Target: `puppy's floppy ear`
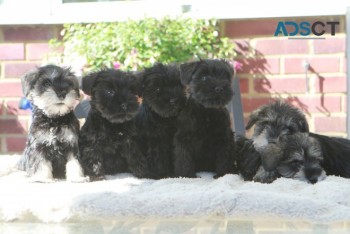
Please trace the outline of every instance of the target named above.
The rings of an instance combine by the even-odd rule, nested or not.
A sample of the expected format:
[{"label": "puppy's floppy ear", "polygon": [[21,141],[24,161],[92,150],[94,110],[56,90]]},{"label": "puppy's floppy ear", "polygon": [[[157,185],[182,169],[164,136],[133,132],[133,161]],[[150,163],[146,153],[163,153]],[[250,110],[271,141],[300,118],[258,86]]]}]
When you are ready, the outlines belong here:
[{"label": "puppy's floppy ear", "polygon": [[25,97],[29,97],[27,96],[29,95],[31,88],[32,90],[39,76],[38,70],[36,70],[34,71],[28,72],[28,73],[21,77],[22,90]]},{"label": "puppy's floppy ear", "polygon": [[259,110],[254,112],[250,115],[250,116],[247,124],[245,128],[247,129],[245,130],[249,130],[259,119],[258,117],[259,115]]},{"label": "puppy's floppy ear", "polygon": [[194,62],[184,63],[180,65],[180,71],[181,81],[183,85],[187,85],[191,82],[193,74],[197,68],[198,66],[202,61],[198,61],[200,62]]},{"label": "puppy's floppy ear", "polygon": [[90,95],[92,94],[92,90],[94,86],[99,75],[99,72],[95,72],[87,75],[82,78],[82,90],[83,90],[85,94]]}]

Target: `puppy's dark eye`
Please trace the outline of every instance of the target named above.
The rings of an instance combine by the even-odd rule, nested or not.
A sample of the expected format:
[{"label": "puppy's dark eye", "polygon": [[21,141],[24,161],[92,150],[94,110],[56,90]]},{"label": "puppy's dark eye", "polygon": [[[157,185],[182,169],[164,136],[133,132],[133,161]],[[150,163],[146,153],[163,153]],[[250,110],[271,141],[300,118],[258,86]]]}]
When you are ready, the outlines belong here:
[{"label": "puppy's dark eye", "polygon": [[160,92],[160,88],[157,88],[156,91],[158,94]]},{"label": "puppy's dark eye", "polygon": [[51,86],[52,84],[50,80],[47,80],[43,82],[43,86],[46,88],[52,87]]},{"label": "puppy's dark eye", "polygon": [[115,92],[112,90],[106,90],[105,93],[107,96],[114,96]]},{"label": "puppy's dark eye", "polygon": [[287,134],[293,134],[295,132],[293,127],[289,126],[287,126],[283,128],[283,131]]},{"label": "puppy's dark eye", "polygon": [[208,76],[204,76],[200,79],[203,81],[204,81],[208,80]]}]

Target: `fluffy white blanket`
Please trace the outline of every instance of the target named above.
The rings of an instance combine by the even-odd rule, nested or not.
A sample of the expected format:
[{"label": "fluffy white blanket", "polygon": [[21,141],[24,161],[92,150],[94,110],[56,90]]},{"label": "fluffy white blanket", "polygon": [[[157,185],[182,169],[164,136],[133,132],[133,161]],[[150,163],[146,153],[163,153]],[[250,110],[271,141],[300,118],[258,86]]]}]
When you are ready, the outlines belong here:
[{"label": "fluffy white blanket", "polygon": [[[263,184],[251,182],[245,182],[237,175],[227,175],[218,179],[213,179],[211,173],[200,173],[201,178],[194,179],[180,178],[157,180],[138,179],[129,174],[122,174],[108,177],[107,181],[102,181],[87,183],[70,183],[63,181],[59,181],[52,183],[31,183],[22,171],[0,176],[0,221],[43,222],[86,222],[115,220],[119,218],[179,218],[189,217],[193,218],[210,217],[240,218],[257,219],[262,218],[298,220],[321,223],[350,220],[350,184],[348,179],[330,176],[325,180],[314,185],[305,182],[282,178],[271,184]],[[18,161],[18,156],[0,156],[0,173],[4,172]]]}]

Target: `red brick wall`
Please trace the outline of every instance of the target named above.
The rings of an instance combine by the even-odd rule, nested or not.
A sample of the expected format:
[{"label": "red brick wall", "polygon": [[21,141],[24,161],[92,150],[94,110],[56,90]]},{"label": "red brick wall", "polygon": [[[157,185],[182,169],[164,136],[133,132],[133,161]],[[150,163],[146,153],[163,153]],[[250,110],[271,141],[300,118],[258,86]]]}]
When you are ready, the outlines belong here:
[{"label": "red brick wall", "polygon": [[[317,19],[324,21],[331,20],[339,20],[341,24],[335,37],[324,40],[300,40],[296,41],[273,37],[277,23],[280,19],[238,20],[224,21],[223,34],[231,37],[236,45],[238,55],[237,60],[243,63],[243,70],[239,71],[239,75],[243,99],[244,115],[248,117],[249,113],[261,105],[267,103],[274,98],[283,97],[306,112],[312,131],[334,135],[345,136],[346,99],[345,36],[345,25],[344,18],[336,18],[322,17]],[[0,26],[0,154],[21,152],[24,148],[26,136],[30,119],[30,111],[18,110],[18,102],[22,94],[19,78],[27,71],[42,63],[50,49],[47,42],[51,39],[59,37],[60,25],[35,26]],[[310,92],[306,94],[305,75],[301,64],[305,58],[309,61],[313,70],[308,73]],[[314,20],[307,18],[308,22]]]},{"label": "red brick wall", "polygon": [[42,65],[42,60],[45,59],[50,50],[48,42],[51,38],[56,38],[59,36],[60,26],[0,26],[0,154],[11,153],[17,153],[23,151],[25,145],[26,135],[29,126],[30,118],[30,111],[19,110],[18,105],[22,92],[20,81],[20,77],[29,70],[38,65]]},{"label": "red brick wall", "polygon": [[[326,35],[326,40],[289,40],[285,38],[277,38],[273,36],[278,22],[284,20],[297,20],[295,19],[271,19],[249,20],[238,20],[226,21],[224,25],[224,34],[232,38],[235,43],[238,54],[237,60],[243,64],[243,70],[238,72],[243,99],[244,116],[248,117],[251,111],[275,98],[283,98],[303,110],[308,118],[311,131],[329,135],[346,136],[346,93],[345,26],[345,17],[318,17],[317,20],[326,21],[341,21],[335,36]],[[308,72],[309,82],[309,94],[306,93],[306,80],[302,64],[304,59],[310,63],[311,68]],[[305,21],[314,22],[316,18],[298,18],[297,21]]]}]

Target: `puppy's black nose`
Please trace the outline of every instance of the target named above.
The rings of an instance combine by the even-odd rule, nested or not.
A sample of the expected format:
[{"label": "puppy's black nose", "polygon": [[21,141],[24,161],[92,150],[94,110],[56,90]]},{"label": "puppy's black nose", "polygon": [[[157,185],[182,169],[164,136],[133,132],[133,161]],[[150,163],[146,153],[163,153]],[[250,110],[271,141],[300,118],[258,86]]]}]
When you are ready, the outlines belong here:
[{"label": "puppy's black nose", "polygon": [[121,108],[124,110],[128,109],[127,108],[127,104],[126,103],[122,103],[124,104],[121,104]]},{"label": "puppy's black nose", "polygon": [[176,100],[177,99],[174,98],[170,99],[170,103],[171,105],[175,105],[176,104]]},{"label": "puppy's black nose", "polygon": [[215,87],[215,92],[219,93],[223,91],[223,88],[221,87]]},{"label": "puppy's black nose", "polygon": [[62,91],[58,93],[57,92],[57,97],[62,100],[66,97],[67,92],[66,91]]},{"label": "puppy's black nose", "polygon": [[309,182],[312,184],[313,184],[317,183],[318,179],[317,177],[311,177],[313,178],[309,178]]}]

